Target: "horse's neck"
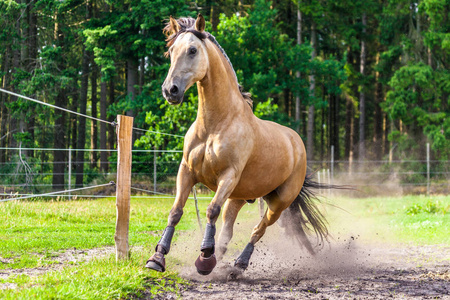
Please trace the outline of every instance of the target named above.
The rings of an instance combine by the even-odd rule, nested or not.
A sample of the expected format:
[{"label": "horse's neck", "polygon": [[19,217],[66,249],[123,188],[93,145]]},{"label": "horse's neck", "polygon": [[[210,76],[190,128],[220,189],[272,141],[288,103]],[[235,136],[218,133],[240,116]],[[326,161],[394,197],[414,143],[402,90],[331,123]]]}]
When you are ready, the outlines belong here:
[{"label": "horse's neck", "polygon": [[242,101],[238,86],[231,68],[228,63],[224,58],[222,54],[219,54],[216,47],[209,43],[209,49],[208,53],[209,63],[209,67],[205,78],[197,83],[199,97],[199,101],[197,119],[197,124],[203,127],[208,131],[217,129],[221,122],[230,118],[234,118],[239,116],[245,108]]}]

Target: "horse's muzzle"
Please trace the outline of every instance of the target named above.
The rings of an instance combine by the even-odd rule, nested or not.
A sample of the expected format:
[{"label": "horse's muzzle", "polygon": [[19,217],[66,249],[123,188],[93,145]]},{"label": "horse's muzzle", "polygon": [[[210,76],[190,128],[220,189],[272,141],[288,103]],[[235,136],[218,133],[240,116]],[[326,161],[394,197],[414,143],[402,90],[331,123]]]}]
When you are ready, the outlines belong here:
[{"label": "horse's muzzle", "polygon": [[181,90],[178,86],[174,84],[169,89],[164,87],[164,85],[163,84],[162,90],[164,98],[172,105],[177,105],[182,103],[184,99],[184,91]]}]

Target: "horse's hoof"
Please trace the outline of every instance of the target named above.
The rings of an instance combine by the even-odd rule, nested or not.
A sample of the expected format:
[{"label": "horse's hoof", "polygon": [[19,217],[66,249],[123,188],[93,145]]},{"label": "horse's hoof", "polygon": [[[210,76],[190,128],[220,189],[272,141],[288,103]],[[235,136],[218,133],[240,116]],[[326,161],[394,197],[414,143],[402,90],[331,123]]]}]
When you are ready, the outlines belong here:
[{"label": "horse's hoof", "polygon": [[195,263],[196,269],[197,267],[197,272],[202,275],[206,275],[210,274],[216,265],[217,260],[215,254],[213,254],[209,257],[204,257],[200,254]]},{"label": "horse's hoof", "polygon": [[248,268],[249,262],[250,261],[242,259],[239,257],[235,262],[234,267],[235,269],[239,269],[243,271],[242,272],[246,270]]},{"label": "horse's hoof", "polygon": [[204,271],[197,269],[197,272],[200,274],[205,276],[210,274],[212,271],[213,270],[209,271]]},{"label": "horse's hoof", "polygon": [[165,260],[164,255],[158,252],[156,252],[147,262],[145,266],[147,268],[160,272],[164,272],[165,270]]},{"label": "horse's hoof", "polygon": [[243,275],[244,269],[243,269],[239,267],[235,266],[236,267],[233,267],[231,271],[228,275],[227,277],[227,281],[232,281],[237,279]]}]

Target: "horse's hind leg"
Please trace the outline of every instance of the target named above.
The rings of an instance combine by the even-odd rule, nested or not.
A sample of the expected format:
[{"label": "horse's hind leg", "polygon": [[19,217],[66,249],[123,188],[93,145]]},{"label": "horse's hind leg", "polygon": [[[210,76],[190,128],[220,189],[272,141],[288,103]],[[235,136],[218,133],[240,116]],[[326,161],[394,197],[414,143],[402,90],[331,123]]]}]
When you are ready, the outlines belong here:
[{"label": "horse's hind leg", "polygon": [[233,227],[237,216],[239,212],[246,202],[245,200],[234,200],[228,199],[225,204],[223,210],[222,217],[223,223],[219,238],[217,250],[217,256],[219,260],[223,257],[227,249],[227,246],[233,235]]},{"label": "horse's hind leg", "polygon": [[254,245],[259,241],[264,234],[268,226],[272,225],[277,221],[280,216],[282,212],[286,207],[286,206],[279,202],[274,202],[268,201],[268,207],[266,210],[266,212],[260,222],[253,230],[250,241],[247,245],[244,250],[235,262],[235,266],[243,270],[248,269],[249,261],[254,249]]},{"label": "horse's hind leg", "polygon": [[265,233],[267,227],[275,223],[279,218],[282,213],[293,201],[300,191],[303,181],[298,178],[299,174],[295,174],[285,182],[285,183],[265,197],[268,207],[261,221],[253,230],[250,241],[242,253],[235,262],[235,266],[242,271],[248,267],[250,258],[253,252],[254,246],[261,238]]}]

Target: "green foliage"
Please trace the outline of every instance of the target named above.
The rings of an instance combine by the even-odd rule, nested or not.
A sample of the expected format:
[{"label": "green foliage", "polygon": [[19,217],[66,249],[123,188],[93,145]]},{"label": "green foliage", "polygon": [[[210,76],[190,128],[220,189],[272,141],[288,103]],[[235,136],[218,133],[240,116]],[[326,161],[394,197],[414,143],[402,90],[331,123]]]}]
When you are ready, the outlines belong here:
[{"label": "green foliage", "polygon": [[[27,1],[0,0],[0,86],[53,104],[60,100],[62,106],[74,110],[80,109],[80,88],[84,78],[82,64],[85,52],[89,55],[89,77],[98,69],[97,99],[102,91],[108,107],[108,119],[112,120],[117,114],[132,112],[135,118],[135,126],[183,136],[195,118],[196,91],[186,93],[187,102],[177,108],[171,108],[161,98],[161,86],[171,63],[162,55],[166,50],[162,29],[169,17],[196,16],[199,11],[207,18],[208,27],[225,50],[234,66],[239,82],[253,95],[255,115],[301,130],[306,126],[308,106],[314,105],[316,109],[314,132],[317,154],[326,159],[326,151],[334,142],[338,157],[347,159],[358,144],[359,92],[364,91],[366,98],[366,138],[369,160],[380,145],[370,147],[379,121],[387,115],[386,123],[382,130],[393,143],[377,155],[379,160],[391,150],[394,156],[407,159],[423,159],[425,142],[432,143],[432,159],[448,160],[450,156],[450,120],[449,116],[450,74],[449,69],[450,33],[448,0],[426,0],[413,2],[404,0],[374,1],[231,1],[200,1],[164,0],[90,1],[86,2],[49,0]],[[1,94],[0,98],[1,122],[0,135],[2,146],[54,147],[58,134],[65,139],[65,148],[74,145],[81,122],[79,118],[65,116],[63,124],[54,126],[63,114],[50,108]],[[182,139],[172,136],[136,133],[138,148],[182,149]],[[133,82],[137,95],[129,95],[129,78],[129,65],[138,65],[139,79]],[[51,183],[51,169],[46,164],[38,171],[48,175],[35,176],[33,180]],[[364,76],[360,73],[361,41],[366,43],[367,63]],[[313,24],[317,35],[316,58],[312,59],[311,37]],[[164,171],[173,173],[181,154],[174,153],[165,158],[175,165]],[[85,182],[98,179],[93,175],[97,168],[86,165]],[[302,14],[300,46],[297,41],[297,7]],[[48,162],[53,159],[51,153],[38,157],[34,155],[28,160]],[[88,83],[87,114],[92,113],[91,90],[93,85]],[[296,96],[300,99],[300,120],[294,121]],[[133,166],[133,171],[149,173],[149,165]],[[137,155],[139,162],[152,161],[153,155]],[[310,75],[315,77],[314,97],[310,90]],[[367,15],[367,27],[363,35],[362,14]],[[406,180],[420,182],[419,175],[408,175]],[[22,177],[9,176],[4,182],[21,181]],[[7,152],[5,161],[16,162],[17,158]],[[343,145],[351,133],[353,145]],[[14,173],[14,168],[2,165],[2,170]],[[23,134],[18,128],[26,120]],[[87,122],[87,139],[92,135]],[[344,124],[354,124],[352,129],[344,128]],[[439,170],[445,173],[447,168],[440,166]]]},{"label": "green foliage", "polygon": [[[337,94],[341,92],[339,85],[347,77],[343,69],[343,63],[332,57],[328,59],[318,59],[311,61],[311,47],[307,44],[297,45],[295,39],[283,33],[280,29],[281,24],[275,21],[278,12],[270,2],[259,0],[254,3],[247,16],[240,16],[234,15],[227,17],[223,13],[220,17],[220,22],[217,27],[217,32],[213,33],[229,57],[235,69],[239,81],[251,94],[256,105],[260,102],[265,102],[269,99],[280,108],[277,113],[272,113],[269,119],[293,127],[299,126],[292,119],[285,115],[281,109],[282,105],[286,105],[286,101],[282,102],[280,98],[285,97],[284,92],[289,91],[300,96],[304,105],[314,104],[318,107],[325,107],[328,103],[318,94],[317,98],[311,99],[309,89],[308,75],[315,73],[318,84],[323,84],[327,93]],[[303,75],[298,79],[295,72],[299,72]]]},{"label": "green foliage", "polygon": [[[450,78],[450,73],[442,70],[434,70],[429,66],[422,63],[412,63],[398,69],[388,84],[393,88],[387,94],[387,98],[382,107],[388,112],[391,118],[401,120],[407,126],[414,128],[422,128],[421,132],[425,134],[432,143],[431,144],[433,149],[440,152],[447,157],[449,156],[450,142],[449,113],[445,108],[449,100],[447,99],[450,92],[450,87],[447,83]],[[400,137],[400,133],[395,131],[391,133],[391,139],[401,143],[401,139],[395,137]],[[405,137],[403,142],[407,142],[411,139]]]},{"label": "green foliage", "polygon": [[[157,98],[156,102],[160,109],[149,110],[146,115],[145,121],[149,126],[149,131],[143,136],[135,142],[135,146],[149,150],[163,150],[167,149],[174,150],[183,150],[184,137],[196,117],[197,110],[198,98],[191,92],[186,100],[180,105],[175,106],[171,105],[162,98]],[[181,160],[182,152],[170,152],[163,156],[164,162],[171,162],[171,164],[164,164],[164,169],[159,171],[168,174],[175,174],[178,168],[178,164]],[[171,135],[166,135],[162,133],[168,133]]]},{"label": "green foliage", "polygon": [[270,98],[279,98],[284,89],[288,88],[295,92],[299,92],[303,96],[304,102],[308,102],[308,83],[303,79],[295,78],[295,72],[299,71],[305,74],[309,74],[313,66],[309,61],[311,48],[306,45],[299,46],[295,44],[295,40],[282,33],[278,28],[279,24],[274,21],[278,10],[273,9],[270,2],[258,0],[254,5],[247,16],[241,17],[234,15],[228,17],[222,14],[215,36],[228,55],[237,73],[239,80],[244,87],[251,92],[255,103],[266,101]]},{"label": "green foliage", "polygon": [[274,119],[276,114],[278,111],[278,107],[276,104],[272,104],[273,99],[269,99],[265,102],[259,102],[256,106],[254,110],[254,114],[259,118],[264,119]]},{"label": "green foliage", "polygon": [[430,200],[423,205],[416,203],[415,203],[411,206],[405,209],[406,214],[410,215],[414,215],[422,213],[431,214],[447,214],[450,210],[450,205],[445,206],[439,201],[434,201]]}]

